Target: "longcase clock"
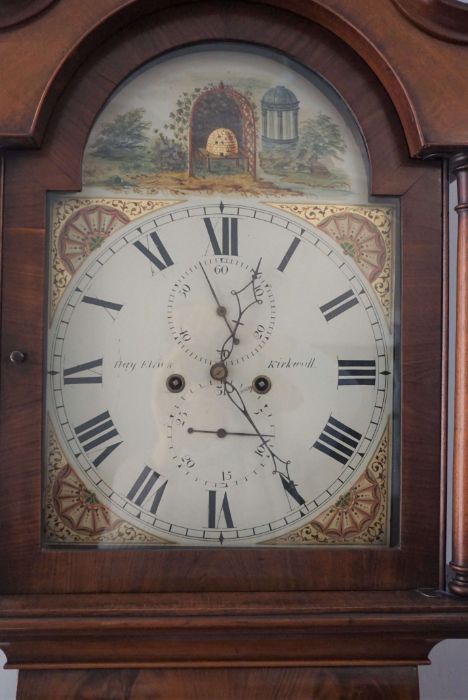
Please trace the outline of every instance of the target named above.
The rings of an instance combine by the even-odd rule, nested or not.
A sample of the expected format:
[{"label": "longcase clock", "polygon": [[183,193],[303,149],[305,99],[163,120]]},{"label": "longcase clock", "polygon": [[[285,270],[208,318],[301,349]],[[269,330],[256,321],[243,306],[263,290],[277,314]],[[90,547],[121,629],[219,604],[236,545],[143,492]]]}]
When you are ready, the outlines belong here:
[{"label": "longcase clock", "polygon": [[[463,269],[466,185],[465,106],[456,85],[466,49],[463,39],[441,23],[442,41],[433,37],[437,2],[430,20],[417,2],[409,11],[388,0],[377,13],[366,0],[349,9],[345,2],[249,3],[123,3],[117,0],[84,12],[71,0],[10,20],[1,51],[6,66],[25,45],[20,84],[7,74],[0,104],[0,129],[3,146],[2,387],[2,523],[1,630],[9,665],[20,668],[19,697],[97,697],[175,697],[305,697],[321,692],[325,697],[418,698],[417,669],[437,640],[466,634],[466,473],[464,465],[464,302]],[[461,254],[459,301],[457,435],[454,488],[453,559],[449,583],[445,569],[447,285],[447,193],[450,155],[459,181]],[[441,62],[434,68],[446,102],[438,99],[423,60],[437,50]],[[49,37],[42,63],[36,59],[38,37]]]}]

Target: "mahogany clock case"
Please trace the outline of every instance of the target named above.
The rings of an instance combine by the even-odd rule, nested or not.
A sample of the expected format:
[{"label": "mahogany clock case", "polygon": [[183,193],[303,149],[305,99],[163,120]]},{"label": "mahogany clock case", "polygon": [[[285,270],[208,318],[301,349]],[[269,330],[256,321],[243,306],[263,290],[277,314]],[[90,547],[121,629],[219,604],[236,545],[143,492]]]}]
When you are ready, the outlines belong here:
[{"label": "mahogany clock case", "polygon": [[[369,590],[407,589],[442,586],[444,562],[440,522],[443,517],[443,365],[444,311],[443,304],[445,227],[441,226],[445,202],[442,169],[437,161],[418,162],[410,160],[399,118],[385,90],[361,58],[330,32],[297,16],[259,5],[199,3],[189,6],[164,10],[131,23],[84,59],[57,102],[39,150],[10,150],[5,156],[3,187],[4,205],[2,323],[1,471],[2,489],[0,496],[3,529],[0,556],[4,564],[0,582],[1,593],[41,593],[100,592],[330,590],[362,589]],[[401,457],[400,532],[396,546],[376,548],[298,548],[225,550],[221,549],[47,550],[41,547],[41,503],[42,485],[45,301],[47,289],[46,256],[46,192],[80,190],[82,155],[92,124],[115,88],[131,73],[148,61],[172,50],[205,41],[243,42],[269,47],[302,64],[328,81],[349,105],[362,131],[370,162],[372,195],[399,197],[401,213]],[[22,365],[9,362],[11,351],[20,350],[27,356]]]}]

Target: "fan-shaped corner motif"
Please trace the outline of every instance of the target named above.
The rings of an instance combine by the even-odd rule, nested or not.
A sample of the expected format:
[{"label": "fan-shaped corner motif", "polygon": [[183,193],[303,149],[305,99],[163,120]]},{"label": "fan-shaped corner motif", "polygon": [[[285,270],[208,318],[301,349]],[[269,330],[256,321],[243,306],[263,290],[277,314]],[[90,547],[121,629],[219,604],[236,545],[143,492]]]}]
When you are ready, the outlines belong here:
[{"label": "fan-shaped corner motif", "polygon": [[92,251],[99,247],[104,240],[122,226],[130,221],[127,215],[115,208],[103,205],[93,205],[82,208],[68,219],[63,226],[59,236],[58,244],[60,256],[69,273],[73,274]]},{"label": "fan-shaped corner motif", "polygon": [[384,267],[386,256],[385,243],[377,227],[365,217],[355,213],[340,213],[329,216],[317,226],[332,237],[336,242],[340,244],[345,254],[353,258],[361,271],[371,284],[379,277]]}]

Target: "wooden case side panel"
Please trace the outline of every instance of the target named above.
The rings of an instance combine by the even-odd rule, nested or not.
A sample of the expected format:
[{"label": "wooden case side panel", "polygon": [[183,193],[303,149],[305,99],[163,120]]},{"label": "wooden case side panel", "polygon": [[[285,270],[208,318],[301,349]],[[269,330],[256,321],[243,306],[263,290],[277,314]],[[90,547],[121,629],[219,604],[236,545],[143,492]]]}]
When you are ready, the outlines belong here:
[{"label": "wooden case side panel", "polygon": [[456,208],[458,216],[458,255],[457,278],[456,352],[455,387],[454,440],[453,471],[453,498],[452,559],[450,566],[455,576],[450,582],[449,587],[452,593],[462,596],[468,596],[468,423],[468,302],[467,274],[468,260],[468,153],[461,153],[453,158],[452,165],[457,181],[458,204]]},{"label": "wooden case side panel", "polygon": [[220,697],[230,700],[245,698],[252,700],[269,700],[274,697],[284,700],[308,700],[312,697],[334,700],[365,693],[366,700],[417,700],[419,696],[417,671],[415,667],[398,668],[350,669],[331,668],[315,669],[242,669],[130,670],[32,671],[20,671],[17,700],[35,700],[39,697],[53,697],[57,700],[79,700],[85,696],[88,700],[99,700],[106,697],[116,700],[154,700],[166,698],[181,700],[213,700]]}]

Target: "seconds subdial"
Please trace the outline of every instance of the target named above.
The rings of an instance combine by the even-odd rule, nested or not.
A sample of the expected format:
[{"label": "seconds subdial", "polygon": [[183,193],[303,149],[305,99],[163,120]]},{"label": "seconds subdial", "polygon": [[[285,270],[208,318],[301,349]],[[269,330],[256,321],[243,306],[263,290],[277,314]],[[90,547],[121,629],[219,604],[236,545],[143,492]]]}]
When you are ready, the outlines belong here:
[{"label": "seconds subdial", "polygon": [[239,388],[249,405],[252,413],[257,421],[262,438],[246,422],[225,395],[223,385],[216,382],[205,384],[198,384],[184,392],[174,404],[170,413],[167,428],[167,436],[174,466],[188,477],[208,487],[225,488],[241,485],[258,475],[262,474],[265,467],[271,468],[271,460],[267,446],[272,447],[274,439],[274,429],[271,410],[264,396],[255,394],[249,386]]},{"label": "seconds subdial", "polygon": [[[271,286],[264,276],[260,266],[258,274],[253,278],[254,267],[237,257],[216,257],[200,260],[183,273],[173,286],[169,295],[167,316],[171,332],[178,345],[191,357],[205,364],[211,365],[219,359],[219,352],[227,334],[233,334],[236,352],[227,360],[227,364],[237,364],[255,355],[268,341],[273,331],[276,315],[276,306]],[[250,310],[236,327],[239,311],[248,306]]]}]

